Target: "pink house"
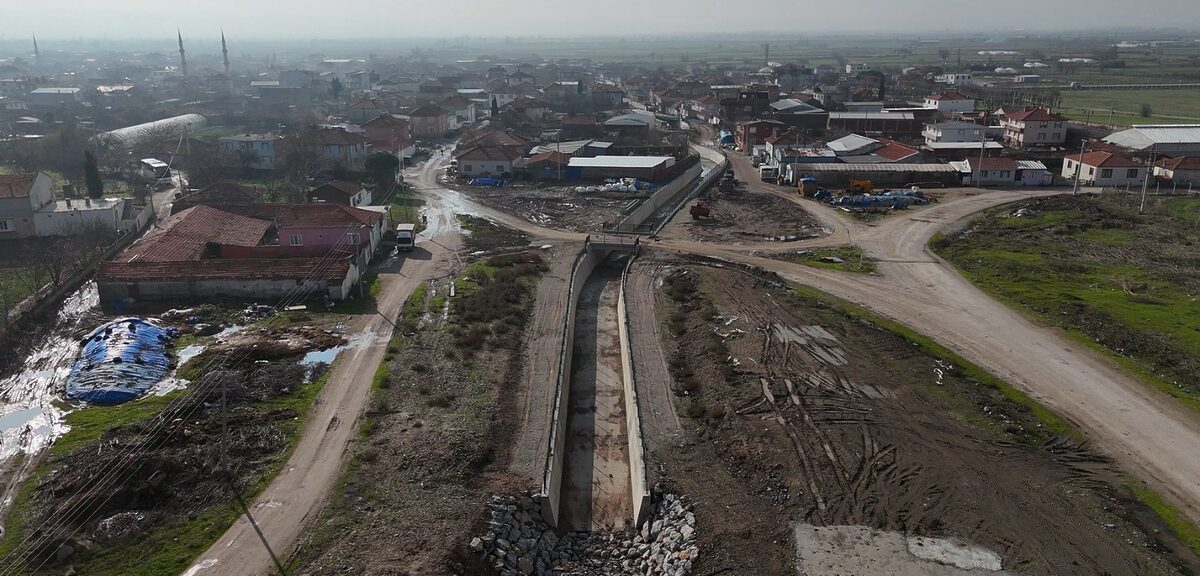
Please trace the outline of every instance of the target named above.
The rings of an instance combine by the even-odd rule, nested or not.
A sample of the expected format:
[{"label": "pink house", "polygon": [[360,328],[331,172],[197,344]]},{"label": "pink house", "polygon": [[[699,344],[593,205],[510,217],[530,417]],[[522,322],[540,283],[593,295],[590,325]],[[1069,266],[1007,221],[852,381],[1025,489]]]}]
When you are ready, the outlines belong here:
[{"label": "pink house", "polygon": [[432,105],[425,105],[418,108],[409,113],[412,135],[416,138],[443,138],[449,130],[449,113],[440,107]]}]

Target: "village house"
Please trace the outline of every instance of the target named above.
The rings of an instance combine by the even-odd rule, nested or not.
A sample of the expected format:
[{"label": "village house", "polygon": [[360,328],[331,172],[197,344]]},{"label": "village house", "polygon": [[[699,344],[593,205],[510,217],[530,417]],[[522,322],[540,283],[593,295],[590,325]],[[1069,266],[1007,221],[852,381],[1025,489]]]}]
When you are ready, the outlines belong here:
[{"label": "village house", "polygon": [[985,127],[981,125],[967,122],[938,122],[924,125],[923,135],[926,143],[953,142],[979,142],[985,138]]},{"label": "village house", "polygon": [[1003,129],[1003,139],[1010,147],[1025,148],[1062,145],[1066,138],[1066,120],[1061,116],[1049,112],[1041,108],[1035,108],[1004,114],[1001,118]]},{"label": "village house", "polygon": [[373,200],[373,191],[371,187],[347,181],[335,180],[317,186],[308,193],[308,201],[312,203],[325,203],[343,205],[355,207],[370,205]]},{"label": "village house", "polygon": [[363,133],[351,131],[341,128],[323,128],[316,131],[314,137],[314,143],[323,160],[337,166],[353,171],[361,170],[363,162],[367,154],[367,138]]},{"label": "village house", "polygon": [[1103,151],[1092,151],[1079,156],[1069,156],[1064,158],[1061,176],[1069,180],[1074,180],[1078,174],[1081,184],[1097,186],[1110,186],[1141,185],[1147,174],[1147,167],[1127,157]]},{"label": "village house", "polygon": [[1181,157],[1161,159],[1155,163],[1154,176],[1170,182],[1177,186],[1186,186],[1190,188],[1195,185],[1200,185],[1200,156],[1181,156]]},{"label": "village house", "polygon": [[350,122],[361,123],[388,112],[386,108],[375,99],[361,98],[350,103],[345,110],[343,114]]},{"label": "village house", "polygon": [[176,214],[190,208],[201,204],[211,206],[254,204],[262,201],[259,193],[254,189],[235,182],[225,181],[215,183],[196,191],[186,194],[176,193],[176,197],[171,204],[171,215]]},{"label": "village house", "polygon": [[756,120],[739,124],[735,132],[735,140],[737,149],[749,154],[753,153],[754,147],[764,145],[767,139],[776,137],[788,131],[788,126],[781,122],[773,120]]},{"label": "village house", "polygon": [[955,91],[948,91],[934,94],[927,97],[924,102],[924,108],[935,109],[940,112],[947,115],[971,113],[975,108],[975,99]]},{"label": "village house", "polygon": [[282,140],[281,136],[269,134],[241,134],[220,138],[218,142],[222,164],[246,169],[271,171],[276,169],[278,156],[276,148],[276,143]]},{"label": "village house", "polygon": [[95,276],[102,306],[111,307],[142,300],[194,300],[212,298],[236,298],[271,299],[299,293],[339,300],[348,297],[366,268],[387,227],[385,213],[339,205],[315,204],[256,204],[217,208],[201,205],[186,209],[156,224],[145,237],[110,260],[102,262]]},{"label": "village house", "polygon": [[411,131],[411,126],[409,121],[393,114],[383,114],[361,125],[371,149],[385,151],[403,159],[411,158],[415,153],[415,144]]},{"label": "village house", "polygon": [[456,130],[464,126],[475,123],[476,119],[476,108],[474,102],[462,95],[457,94],[439,103],[438,107],[448,112],[449,130]]},{"label": "village house", "polygon": [[497,146],[473,146],[456,155],[459,173],[464,176],[473,177],[489,175],[494,176],[510,175],[513,171],[513,162],[521,157],[520,153],[508,148]]},{"label": "village house", "polygon": [[970,177],[969,183],[979,186],[997,185],[1001,186],[1014,185],[1017,181],[1017,171],[1018,167],[1016,159],[1005,157],[987,157],[983,158],[970,158],[966,161]]},{"label": "village house", "polygon": [[18,239],[36,236],[35,212],[54,203],[53,182],[49,176],[43,172],[18,174],[0,174],[0,239]]},{"label": "village house", "polygon": [[413,137],[420,139],[435,139],[444,137],[450,129],[449,114],[446,110],[434,105],[423,105],[408,113]]}]

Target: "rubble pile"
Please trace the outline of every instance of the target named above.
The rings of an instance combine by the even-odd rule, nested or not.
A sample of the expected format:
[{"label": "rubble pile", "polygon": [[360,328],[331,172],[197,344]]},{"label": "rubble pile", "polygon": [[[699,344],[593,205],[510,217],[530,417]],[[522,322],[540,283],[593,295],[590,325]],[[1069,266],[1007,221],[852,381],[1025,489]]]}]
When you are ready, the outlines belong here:
[{"label": "rubble pile", "polygon": [[472,539],[470,546],[501,576],[555,576],[593,574],[618,575],[640,574],[644,575],[681,576],[687,575],[698,553],[694,530],[695,516],[678,496],[666,493],[656,503],[653,517],[638,530],[624,533],[573,532],[560,536],[543,520],[537,502],[531,497],[494,496],[490,508],[490,517],[486,534]]}]

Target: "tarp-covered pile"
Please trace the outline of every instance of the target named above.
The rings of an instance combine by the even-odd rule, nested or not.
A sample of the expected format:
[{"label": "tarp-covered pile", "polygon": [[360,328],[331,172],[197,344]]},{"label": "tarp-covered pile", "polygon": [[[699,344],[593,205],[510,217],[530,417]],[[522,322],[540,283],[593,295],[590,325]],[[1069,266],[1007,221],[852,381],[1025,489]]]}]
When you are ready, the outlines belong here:
[{"label": "tarp-covered pile", "polygon": [[68,398],[99,404],[119,404],[133,399],[143,394],[161,380],[171,370],[167,349],[174,334],[173,330],[159,327],[143,319],[130,317],[112,321],[97,328],[82,342],[83,350],[67,379],[66,394]]}]

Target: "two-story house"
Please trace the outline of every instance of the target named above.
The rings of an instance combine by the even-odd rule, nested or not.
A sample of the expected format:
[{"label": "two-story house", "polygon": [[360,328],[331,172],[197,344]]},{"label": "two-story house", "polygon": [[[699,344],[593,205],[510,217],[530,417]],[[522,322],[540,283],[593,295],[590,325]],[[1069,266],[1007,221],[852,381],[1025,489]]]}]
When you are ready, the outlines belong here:
[{"label": "two-story house", "polygon": [[323,128],[316,131],[314,139],[314,143],[322,159],[331,164],[350,170],[360,170],[367,154],[367,139],[364,133],[350,131],[343,128]]},{"label": "two-story house", "polygon": [[934,94],[927,97],[924,102],[924,107],[937,110],[945,114],[961,114],[973,112],[975,108],[975,99],[955,91],[948,91]]},{"label": "two-story house", "polygon": [[361,125],[372,149],[386,151],[393,154],[402,159],[411,158],[415,153],[415,145],[409,121],[393,114],[384,114]]},{"label": "two-story house", "polygon": [[1064,160],[1061,174],[1063,178],[1072,180],[1078,175],[1081,184],[1099,186],[1141,185],[1147,174],[1148,167],[1140,164],[1127,157],[1103,151],[1092,151],[1079,156],[1067,156]]},{"label": "two-story house", "polygon": [[219,138],[219,147],[222,161],[224,165],[256,170],[276,170],[278,158],[276,144],[282,137],[270,134],[242,134]]},{"label": "two-story house", "polygon": [[17,174],[0,174],[0,239],[18,239],[36,236],[35,212],[54,203],[53,181],[46,173],[40,172]]},{"label": "two-story house", "polygon": [[409,117],[412,134],[415,138],[422,139],[443,138],[450,129],[449,113],[440,107],[432,105],[425,105],[417,108],[409,113]]},{"label": "two-story house", "polygon": [[938,122],[924,125],[923,135],[926,143],[973,142],[978,142],[985,137],[985,127],[981,125],[967,122]]},{"label": "two-story house", "polygon": [[1012,147],[1025,148],[1062,145],[1066,138],[1066,120],[1062,116],[1051,113],[1041,108],[1035,108],[1006,114],[1001,118],[1004,142]]}]

